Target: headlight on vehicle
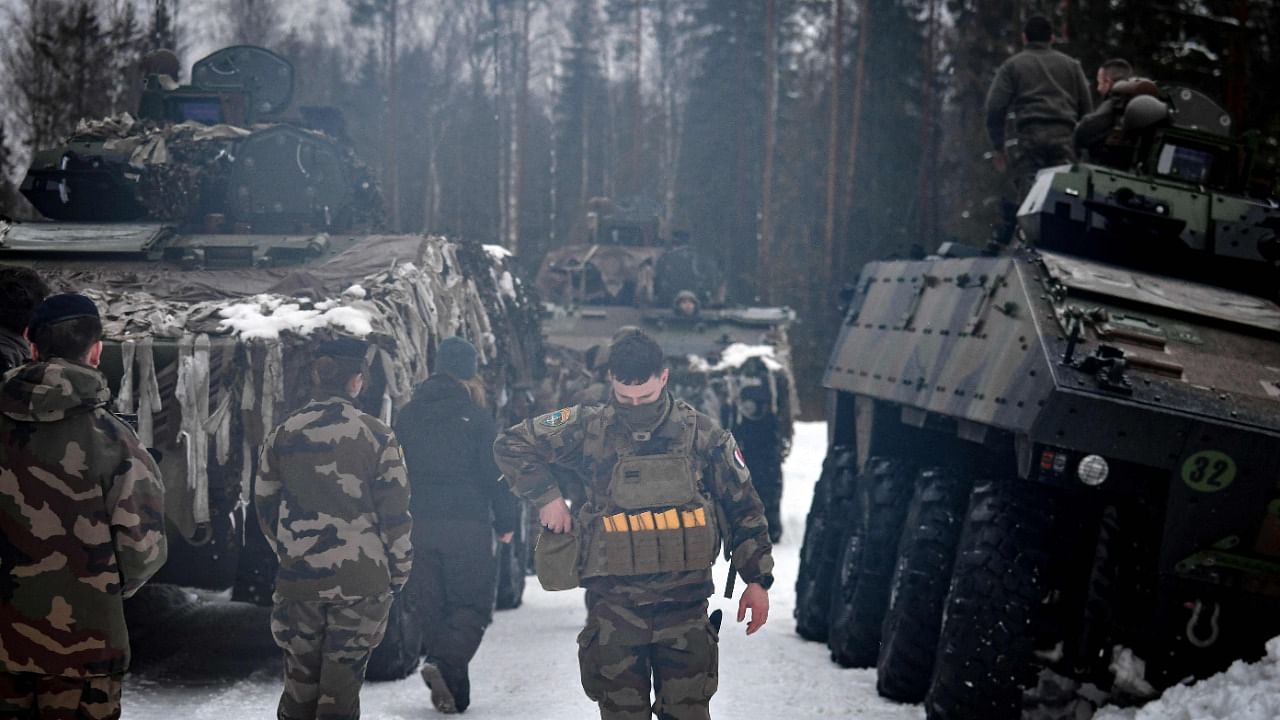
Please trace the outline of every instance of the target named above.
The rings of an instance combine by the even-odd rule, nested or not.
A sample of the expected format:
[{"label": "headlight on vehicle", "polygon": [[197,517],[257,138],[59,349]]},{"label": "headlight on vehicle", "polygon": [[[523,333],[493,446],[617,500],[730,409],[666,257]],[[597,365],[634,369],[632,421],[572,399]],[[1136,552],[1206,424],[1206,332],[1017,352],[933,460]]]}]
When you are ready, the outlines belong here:
[{"label": "headlight on vehicle", "polygon": [[1107,479],[1109,472],[1109,466],[1105,458],[1099,455],[1088,455],[1081,459],[1077,467],[1077,475],[1080,481],[1089,486],[1097,486],[1101,484]]}]

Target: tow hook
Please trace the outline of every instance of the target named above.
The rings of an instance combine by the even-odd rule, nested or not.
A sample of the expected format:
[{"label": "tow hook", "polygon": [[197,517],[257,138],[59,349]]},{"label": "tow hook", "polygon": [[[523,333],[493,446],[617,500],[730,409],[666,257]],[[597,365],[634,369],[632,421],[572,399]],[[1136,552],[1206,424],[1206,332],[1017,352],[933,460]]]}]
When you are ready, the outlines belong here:
[{"label": "tow hook", "polygon": [[1209,632],[1206,638],[1199,637],[1197,628],[1205,605],[1201,600],[1197,600],[1192,603],[1186,603],[1185,607],[1191,610],[1191,616],[1185,627],[1185,634],[1187,639],[1194,647],[1202,649],[1209,647],[1216,643],[1219,637],[1219,627],[1218,623],[1221,607],[1219,603],[1212,603],[1213,609],[1208,621]]}]

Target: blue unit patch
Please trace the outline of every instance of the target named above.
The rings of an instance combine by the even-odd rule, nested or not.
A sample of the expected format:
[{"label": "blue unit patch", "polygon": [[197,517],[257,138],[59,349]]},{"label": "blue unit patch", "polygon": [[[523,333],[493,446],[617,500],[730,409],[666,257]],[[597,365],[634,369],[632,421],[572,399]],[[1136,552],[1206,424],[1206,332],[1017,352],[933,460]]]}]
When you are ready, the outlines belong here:
[{"label": "blue unit patch", "polygon": [[540,417],[538,422],[545,427],[554,428],[561,426],[568,422],[572,416],[572,408],[567,407]]}]

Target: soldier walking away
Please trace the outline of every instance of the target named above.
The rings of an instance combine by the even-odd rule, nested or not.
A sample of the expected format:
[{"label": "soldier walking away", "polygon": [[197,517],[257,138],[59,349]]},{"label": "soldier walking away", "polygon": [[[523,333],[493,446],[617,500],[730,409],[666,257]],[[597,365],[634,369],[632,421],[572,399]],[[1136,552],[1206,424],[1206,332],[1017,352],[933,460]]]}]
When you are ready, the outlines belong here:
[{"label": "soldier walking away", "polygon": [[[718,686],[718,624],[707,617],[708,597],[715,590],[710,571],[722,538],[732,553],[732,567],[747,583],[738,607],[739,623],[750,613],[747,634],[753,634],[767,622],[773,562],[764,511],[734,438],[711,419],[671,395],[661,347],[647,335],[636,331],[614,341],[608,353],[612,399],[603,406],[571,406],[517,425],[500,434],[494,446],[495,458],[517,494],[537,505],[544,529],[538,550],[563,546],[566,537],[577,546],[555,578],[539,576],[544,585],[563,588],[579,583],[587,589],[588,620],[578,639],[582,685],[606,720],[638,720],[655,716],[669,720],[709,719],[709,701]],[[559,490],[553,468],[566,468],[584,478],[586,502],[570,511]]]},{"label": "soldier walking away", "polygon": [[0,715],[45,720],[120,718],[121,680],[131,660],[122,600],[134,594],[164,563],[167,553],[163,513],[163,487],[157,466],[129,426],[106,410],[109,394],[105,377],[96,369],[101,355],[102,324],[94,301],[80,294],[58,294],[38,305],[26,326],[36,360],[8,373],[0,387],[0,575]]},{"label": "soldier walking away", "polygon": [[367,344],[349,337],[321,342],[312,368],[313,399],[270,433],[262,449],[254,499],[261,528],[279,558],[271,623],[272,636],[284,652],[284,690],[277,710],[280,720],[359,718],[359,694],[370,654],[383,637],[393,596],[408,579],[412,563],[410,493],[401,448],[390,428],[353,405],[363,386]]},{"label": "soldier walking away", "polygon": [[430,687],[433,706],[442,713],[464,712],[470,704],[469,666],[493,617],[498,565],[493,539],[509,544],[521,518],[517,499],[504,487],[491,453],[497,427],[490,413],[472,398],[465,383],[477,375],[477,352],[473,345],[461,337],[443,339],[434,358],[434,373],[416,389],[412,400],[401,410],[394,429],[403,444],[412,490],[414,565],[405,594],[419,608],[424,630],[423,649],[428,659],[421,674]]},{"label": "soldier walking away", "polygon": [[[1050,20],[1041,15],[1034,15],[1025,22],[1022,35],[1024,49],[1003,63],[997,71],[986,97],[986,121],[996,169],[1003,173],[1010,169],[1019,200],[1025,194],[1039,169],[1075,162],[1072,136],[1077,121],[1093,109],[1092,95],[1079,61],[1051,48],[1055,38]],[[1011,111],[1014,116],[1015,138],[1006,138],[1006,119]]]},{"label": "soldier walking away", "polygon": [[0,266],[0,375],[31,360],[30,346],[23,334],[31,314],[49,293],[48,287],[36,272],[27,267]]}]

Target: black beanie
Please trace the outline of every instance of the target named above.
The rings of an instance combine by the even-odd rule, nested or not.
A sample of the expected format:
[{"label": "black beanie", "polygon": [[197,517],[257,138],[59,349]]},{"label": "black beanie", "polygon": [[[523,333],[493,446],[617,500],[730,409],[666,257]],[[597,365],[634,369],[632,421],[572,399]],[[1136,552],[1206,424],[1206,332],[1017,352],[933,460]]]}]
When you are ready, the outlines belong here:
[{"label": "black beanie", "polygon": [[474,346],[464,338],[458,337],[451,337],[445,339],[440,343],[435,360],[435,372],[443,372],[459,380],[467,380],[475,376],[477,372],[477,352]]},{"label": "black beanie", "polygon": [[341,336],[320,342],[315,353],[320,356],[366,360],[368,344],[361,340],[349,337]]},{"label": "black beanie", "polygon": [[29,335],[33,336],[40,327],[78,318],[100,318],[100,314],[94,302],[86,296],[78,293],[63,293],[50,296],[34,309],[27,326]]}]

